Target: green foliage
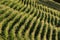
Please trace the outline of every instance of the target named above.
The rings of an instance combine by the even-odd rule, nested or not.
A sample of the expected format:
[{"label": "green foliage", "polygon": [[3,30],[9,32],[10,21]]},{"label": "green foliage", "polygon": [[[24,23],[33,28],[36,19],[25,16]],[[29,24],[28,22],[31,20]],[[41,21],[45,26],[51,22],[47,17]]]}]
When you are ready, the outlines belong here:
[{"label": "green foliage", "polygon": [[0,33],[1,37],[0,35],[1,40],[59,40],[60,38],[59,39],[60,33],[59,35],[60,30],[57,29],[60,27],[59,23],[60,25],[60,11],[54,9],[49,7],[42,4],[38,4],[37,1],[39,0],[35,1],[37,0],[33,1],[35,0],[24,0],[26,1],[22,0],[24,1],[20,0],[21,1],[15,0],[8,0],[10,1],[6,0],[0,0],[0,8],[1,6],[0,11]]}]

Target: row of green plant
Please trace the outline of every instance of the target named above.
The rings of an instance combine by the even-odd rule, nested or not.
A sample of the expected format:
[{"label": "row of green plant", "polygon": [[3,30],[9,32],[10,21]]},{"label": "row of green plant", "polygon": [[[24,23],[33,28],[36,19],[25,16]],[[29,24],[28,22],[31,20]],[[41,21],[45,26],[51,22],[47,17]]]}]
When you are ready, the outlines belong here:
[{"label": "row of green plant", "polygon": [[[7,12],[1,13],[2,15],[0,17],[0,21],[1,19],[0,24],[0,31],[1,29],[0,33],[3,37],[5,40],[43,40],[47,39],[45,40],[49,39],[47,40],[53,40],[58,39],[58,35],[57,32],[58,34],[57,29],[54,28],[56,27],[55,24],[55,20],[56,22],[60,20],[59,19],[58,17],[56,21],[56,17],[51,15],[52,14],[45,13],[41,11],[36,11],[36,9],[32,11],[34,12],[30,14],[28,13],[26,13],[22,11],[20,12],[16,10],[13,9],[13,10],[7,6],[6,5],[6,9],[10,9],[5,11]],[[52,25],[53,23],[54,25]],[[5,5],[4,6],[5,8]],[[0,11],[1,11],[1,10],[0,9]],[[17,12],[16,13],[16,11],[17,11]],[[5,15],[5,16],[4,17],[4,15]],[[49,21],[49,19],[50,19],[50,20]],[[48,31],[49,30],[51,31]],[[47,37],[48,38],[46,38],[46,37]],[[40,39],[40,38],[41,38],[42,39]]]}]

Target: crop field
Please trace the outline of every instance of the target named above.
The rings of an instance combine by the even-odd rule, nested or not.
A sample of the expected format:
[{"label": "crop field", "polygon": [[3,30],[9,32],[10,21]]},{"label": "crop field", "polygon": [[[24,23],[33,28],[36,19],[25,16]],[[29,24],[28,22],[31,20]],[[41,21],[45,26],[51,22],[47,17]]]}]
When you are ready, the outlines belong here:
[{"label": "crop field", "polygon": [[[55,2],[57,1],[53,2],[53,0],[48,3],[49,2],[45,2],[45,3],[44,5],[43,1],[37,0],[0,0],[0,40],[60,40],[60,3]],[[55,4],[51,5],[53,4],[49,5],[50,3],[50,2]],[[37,2],[41,1],[40,2],[40,3]],[[55,6],[56,4],[56,8]]]}]

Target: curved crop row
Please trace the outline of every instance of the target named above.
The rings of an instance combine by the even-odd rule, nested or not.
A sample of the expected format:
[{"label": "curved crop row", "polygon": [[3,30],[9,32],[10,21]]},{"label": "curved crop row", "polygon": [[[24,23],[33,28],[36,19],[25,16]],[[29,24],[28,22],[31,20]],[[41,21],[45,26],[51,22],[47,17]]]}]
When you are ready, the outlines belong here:
[{"label": "curved crop row", "polygon": [[[43,11],[37,11],[36,9],[35,10],[34,9],[31,9],[32,11],[29,12],[29,14],[34,14],[34,17],[36,15],[38,16],[38,15],[41,15],[41,20],[44,19],[45,22],[47,20],[48,23],[51,22],[52,25],[56,25],[59,24],[58,22],[60,22],[60,18],[51,14],[48,14],[49,13],[43,12]],[[25,11],[27,11],[26,9]],[[10,12],[9,12],[10,15]],[[46,17],[48,17],[46,18]],[[2,17],[1,18],[2,18]],[[47,20],[48,19],[48,20]]]},{"label": "curved crop row", "polygon": [[[11,7],[12,8],[18,10],[18,11],[25,11],[25,9],[29,11],[31,9],[33,8],[35,9],[35,8],[43,11],[58,17],[57,16],[60,17],[60,15],[59,14],[60,12],[56,10],[47,7],[42,5],[42,4],[38,4],[36,2],[37,8],[36,7],[33,7],[32,5],[29,4],[27,5],[27,4],[25,4],[20,1],[21,2],[7,1],[6,0],[1,2],[1,4],[4,4]],[[27,7],[28,6],[28,8]],[[32,7],[31,7],[32,6]]]},{"label": "curved crop row", "polygon": [[[57,20],[56,20],[56,17],[53,16],[49,14],[46,13],[43,13],[38,11],[37,13],[35,9],[34,12],[31,15],[26,13],[20,12],[20,13],[14,11],[16,11],[9,8],[10,10],[6,10],[6,13],[3,13],[2,16],[4,16],[4,15],[6,16],[5,14],[9,14],[10,13],[10,15],[8,15],[8,17],[3,17],[3,19],[1,20],[1,22],[0,22],[0,30],[1,30],[0,33],[3,37],[5,40],[56,40],[59,39],[58,37],[60,36],[58,36],[58,32],[57,29],[55,29],[56,26],[55,25],[54,23],[55,23],[55,21],[57,22],[58,21],[60,20],[57,18]],[[54,25],[51,25],[51,24],[54,24]],[[49,21],[50,18],[50,21]],[[1,16],[0,16],[2,18]],[[6,8],[7,9],[7,8]],[[8,13],[7,13],[8,12]],[[55,20],[55,21],[54,20]],[[40,39],[41,38],[41,39]]]},{"label": "curved crop row", "polygon": [[[60,40],[60,31],[58,31],[57,26],[59,29],[60,25],[60,15],[59,14],[60,12],[53,9],[47,7],[40,4],[40,5],[32,2],[36,2],[33,0],[29,0],[31,1],[25,0],[26,1],[22,0],[19,0],[21,1],[15,0],[16,1],[12,0],[8,1],[9,0],[0,0],[1,1],[0,4],[0,15],[1,13],[0,18],[0,33],[1,37],[0,35],[1,40]],[[30,2],[31,2],[31,4],[27,3]],[[57,12],[54,12],[55,11]]]},{"label": "curved crop row", "polygon": [[[40,11],[40,10],[37,10],[33,8],[33,9],[31,8],[31,10],[36,10],[35,12],[34,11],[31,11],[35,13],[37,11],[43,12],[42,14],[44,14],[43,16],[46,14],[46,15],[48,15],[48,16],[50,15],[53,16],[53,18],[51,18],[54,21],[53,18],[57,20],[59,20],[58,22],[60,21],[60,18],[58,17],[58,15],[56,16],[55,15],[52,15],[53,13],[51,14],[43,11],[42,10]],[[28,5],[28,9],[27,6],[24,6],[23,8],[22,7],[20,11],[24,12],[23,11],[28,13],[29,12],[29,13],[32,13],[29,11],[30,10],[30,6]],[[57,25],[58,24],[57,21],[55,21],[54,25]],[[54,24],[51,21],[52,25]],[[44,13],[46,13],[44,14]],[[4,2],[3,2],[4,3]],[[11,5],[12,5],[12,4]],[[36,15],[36,14],[35,14]],[[57,18],[57,19],[56,18]]]}]

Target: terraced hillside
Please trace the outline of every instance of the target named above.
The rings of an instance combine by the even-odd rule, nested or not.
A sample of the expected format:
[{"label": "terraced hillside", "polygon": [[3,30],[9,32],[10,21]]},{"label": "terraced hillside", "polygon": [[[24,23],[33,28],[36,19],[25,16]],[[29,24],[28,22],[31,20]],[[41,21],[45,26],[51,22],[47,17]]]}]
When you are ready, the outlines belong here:
[{"label": "terraced hillside", "polygon": [[[52,7],[47,6],[45,3],[45,6],[41,0],[40,2],[42,3],[38,3],[39,0],[0,0],[0,40],[60,40],[60,10],[59,9],[55,9]],[[59,5],[59,3],[56,4]]]}]

